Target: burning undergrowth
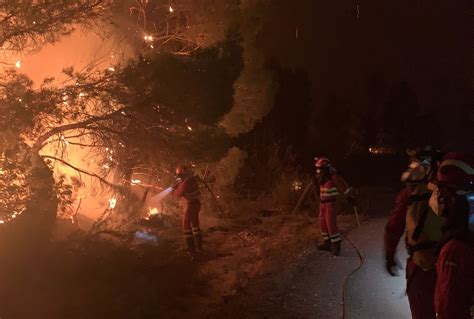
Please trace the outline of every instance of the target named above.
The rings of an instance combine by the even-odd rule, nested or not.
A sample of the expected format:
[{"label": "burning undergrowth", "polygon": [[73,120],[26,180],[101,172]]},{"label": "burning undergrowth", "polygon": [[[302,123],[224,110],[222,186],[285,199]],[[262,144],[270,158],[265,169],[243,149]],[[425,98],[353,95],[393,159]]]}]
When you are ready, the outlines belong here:
[{"label": "burning undergrowth", "polygon": [[[99,238],[85,238],[77,235],[69,240],[49,246],[46,252],[34,255],[36,260],[25,260],[21,264],[16,262],[14,267],[3,268],[0,274],[2,278],[1,297],[2,316],[13,318],[28,318],[40,316],[46,318],[96,318],[113,317],[117,318],[156,317],[168,312],[170,305],[180,304],[175,299],[184,294],[189,287],[183,280],[184,275],[189,279],[194,277],[197,265],[192,263],[188,258],[170,253],[170,243],[160,238],[160,245],[146,245],[132,248]],[[29,307],[22,307],[26,303]]]},{"label": "burning undergrowth", "polygon": [[[54,240],[39,250],[31,251],[27,254],[6,256],[2,253],[2,269],[0,273],[0,306],[2,316],[9,318],[29,318],[41,316],[46,318],[102,318],[106,317],[123,318],[163,317],[178,318],[189,316],[196,318],[204,318],[217,311],[231,298],[242,291],[250,282],[278,274],[283,266],[297,255],[312,248],[318,236],[317,223],[314,212],[303,211],[297,214],[291,214],[284,209],[278,209],[272,202],[261,199],[257,201],[247,201],[230,208],[229,214],[222,216],[207,209],[202,212],[202,226],[205,237],[205,252],[192,258],[184,251],[179,214],[169,213],[147,214],[145,218],[128,222],[125,228],[106,227],[96,228],[94,232],[81,230],[67,219],[57,223]],[[347,229],[354,222],[352,216],[341,216],[342,228]]]}]

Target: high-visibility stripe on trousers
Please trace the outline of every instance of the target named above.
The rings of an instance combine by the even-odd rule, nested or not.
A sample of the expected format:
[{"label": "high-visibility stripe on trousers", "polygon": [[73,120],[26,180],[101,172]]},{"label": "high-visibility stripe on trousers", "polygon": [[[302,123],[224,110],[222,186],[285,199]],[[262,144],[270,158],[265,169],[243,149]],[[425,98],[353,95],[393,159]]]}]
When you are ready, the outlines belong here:
[{"label": "high-visibility stripe on trousers", "polygon": [[341,236],[337,226],[336,219],[337,214],[336,209],[336,203],[334,200],[333,202],[321,203],[320,204],[319,223],[320,231],[324,239],[328,239],[332,242],[336,242],[341,241]]},{"label": "high-visibility stripe on trousers", "polygon": [[199,212],[201,207],[201,204],[199,200],[194,201],[185,201],[183,213],[183,231],[186,233],[191,233],[191,234],[200,232],[199,216]]}]

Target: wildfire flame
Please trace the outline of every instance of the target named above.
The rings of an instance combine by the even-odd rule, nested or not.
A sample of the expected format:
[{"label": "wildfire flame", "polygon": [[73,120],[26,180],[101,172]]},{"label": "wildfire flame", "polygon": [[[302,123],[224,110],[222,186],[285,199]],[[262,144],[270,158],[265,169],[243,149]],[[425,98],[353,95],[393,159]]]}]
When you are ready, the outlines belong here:
[{"label": "wildfire flame", "polygon": [[172,13],[174,12],[174,8],[173,10],[172,6],[169,6],[169,12]]},{"label": "wildfire flame", "polygon": [[21,62],[19,59],[17,62],[16,60],[15,67],[19,69],[21,68]]},{"label": "wildfire flame", "polygon": [[132,185],[136,185],[141,184],[141,180],[137,179],[132,179],[131,182]]},{"label": "wildfire flame", "polygon": [[150,207],[149,209],[148,207],[148,212],[145,218],[145,220],[149,220],[153,218],[153,217],[158,215],[158,209],[155,207]]},{"label": "wildfire flame", "polygon": [[117,203],[117,198],[115,197],[113,197],[109,199],[109,209],[113,209],[115,208]]},{"label": "wildfire flame", "polygon": [[64,142],[65,145],[68,145],[69,143],[64,136],[65,135],[61,135],[60,139]]}]

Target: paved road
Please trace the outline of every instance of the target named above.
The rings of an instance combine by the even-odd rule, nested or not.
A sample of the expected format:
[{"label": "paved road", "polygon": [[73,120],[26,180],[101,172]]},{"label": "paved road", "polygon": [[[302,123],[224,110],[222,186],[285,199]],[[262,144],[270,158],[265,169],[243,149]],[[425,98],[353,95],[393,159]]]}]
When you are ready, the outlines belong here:
[{"label": "paved road", "polygon": [[[342,318],[343,309],[342,298],[342,289],[345,278],[359,263],[357,255],[348,244],[344,241],[342,256],[335,258],[326,253],[314,249],[302,258],[294,261],[295,266],[287,272],[266,280],[257,281],[248,287],[245,292],[239,294],[233,298],[211,318],[302,318],[333,319]],[[370,319],[374,318],[399,319],[410,318],[407,298],[404,294],[405,285],[404,274],[402,270],[399,277],[390,277],[383,267],[382,238],[386,217],[377,217],[361,225],[361,232],[355,230],[347,235],[365,255],[365,263],[359,271],[349,278],[347,287],[346,318],[355,319]],[[399,259],[405,259],[404,255]],[[404,251],[402,246],[400,252]]]},{"label": "paved road", "polygon": [[[347,287],[346,319],[367,319],[371,318],[398,319],[407,319],[411,318],[409,311],[408,299],[405,295],[405,272],[401,269],[399,277],[389,277],[383,266],[383,254],[382,250],[383,240],[383,229],[386,222],[386,218],[378,218],[362,225],[360,233],[353,231],[350,235],[357,247],[361,247],[365,260],[364,264],[361,269],[357,272],[349,279]],[[399,247],[400,259],[405,261],[406,257],[405,248]]]},{"label": "paved road", "polygon": [[[218,310],[212,318],[300,318],[335,319],[342,318],[343,311],[342,296],[342,289],[344,281],[348,274],[358,266],[359,262],[357,255],[347,242],[343,242],[343,248],[341,257],[333,258],[327,253],[312,249],[303,256],[294,260],[292,265],[287,272],[268,278],[258,280],[247,287],[245,291],[230,299],[224,307]],[[410,318],[408,300],[404,293],[405,287],[405,273],[401,269],[399,277],[390,277],[386,272],[383,266],[382,242],[384,226],[387,220],[387,214],[393,204],[394,192],[378,195],[376,201],[369,211],[371,218],[368,222],[362,224],[360,233],[357,229],[347,235],[363,253],[365,257],[365,263],[359,271],[350,277],[347,283],[346,318],[351,319],[370,319],[374,318],[395,319],[401,319]],[[406,260],[405,250],[401,243],[399,258],[402,262]]]}]

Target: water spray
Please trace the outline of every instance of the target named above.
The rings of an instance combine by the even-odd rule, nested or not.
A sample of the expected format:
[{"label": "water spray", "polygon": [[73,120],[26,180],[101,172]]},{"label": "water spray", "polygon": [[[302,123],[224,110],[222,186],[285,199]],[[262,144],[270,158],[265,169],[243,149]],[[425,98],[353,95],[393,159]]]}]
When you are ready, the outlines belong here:
[{"label": "water spray", "polygon": [[165,189],[156,195],[150,198],[150,202],[151,206],[155,206],[159,205],[162,200],[170,194],[171,194],[174,189],[174,187],[172,186]]}]

